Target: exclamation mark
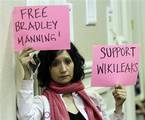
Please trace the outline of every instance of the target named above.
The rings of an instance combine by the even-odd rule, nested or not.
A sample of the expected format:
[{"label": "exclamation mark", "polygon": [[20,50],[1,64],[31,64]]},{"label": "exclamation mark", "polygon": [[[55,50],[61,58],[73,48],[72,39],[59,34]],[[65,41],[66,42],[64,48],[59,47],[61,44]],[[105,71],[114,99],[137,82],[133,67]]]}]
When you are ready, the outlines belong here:
[{"label": "exclamation mark", "polygon": [[60,38],[60,32],[59,30],[58,35]]}]

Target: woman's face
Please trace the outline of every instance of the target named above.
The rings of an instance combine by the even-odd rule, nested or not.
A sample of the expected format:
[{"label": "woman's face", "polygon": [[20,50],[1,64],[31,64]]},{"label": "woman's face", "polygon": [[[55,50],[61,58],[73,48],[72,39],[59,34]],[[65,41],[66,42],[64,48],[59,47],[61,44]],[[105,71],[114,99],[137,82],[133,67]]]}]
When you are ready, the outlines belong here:
[{"label": "woman's face", "polygon": [[62,51],[54,60],[52,63],[50,69],[49,67],[51,77],[54,81],[60,84],[66,84],[70,82],[72,80],[74,72],[74,64],[70,56],[67,51]]}]

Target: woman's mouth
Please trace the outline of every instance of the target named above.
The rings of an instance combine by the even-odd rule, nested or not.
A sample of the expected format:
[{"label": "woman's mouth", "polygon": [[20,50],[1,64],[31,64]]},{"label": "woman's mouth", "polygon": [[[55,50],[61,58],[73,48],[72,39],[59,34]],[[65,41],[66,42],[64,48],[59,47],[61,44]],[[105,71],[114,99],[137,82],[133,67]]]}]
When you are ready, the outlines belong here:
[{"label": "woman's mouth", "polygon": [[65,76],[60,76],[60,78],[66,78],[70,76],[68,75],[63,75]]}]

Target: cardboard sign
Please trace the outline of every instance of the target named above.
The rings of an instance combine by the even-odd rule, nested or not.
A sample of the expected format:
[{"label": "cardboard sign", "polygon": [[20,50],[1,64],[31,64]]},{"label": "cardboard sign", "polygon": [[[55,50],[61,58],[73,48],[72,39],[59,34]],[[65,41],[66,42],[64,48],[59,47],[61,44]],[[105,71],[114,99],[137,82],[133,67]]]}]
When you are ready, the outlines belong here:
[{"label": "cardboard sign", "polygon": [[93,59],[92,74],[92,78],[91,85],[94,86],[104,87],[109,86],[109,87],[117,85],[133,85],[136,83],[139,66],[140,52],[140,50],[139,45],[97,45],[93,47]]},{"label": "cardboard sign", "polygon": [[70,49],[70,26],[69,5],[50,5],[48,6],[31,6],[19,7],[15,7],[14,11],[13,12],[13,33],[15,49],[16,51],[20,51],[22,49],[26,47],[32,47],[37,50],[51,50],[66,49]]}]

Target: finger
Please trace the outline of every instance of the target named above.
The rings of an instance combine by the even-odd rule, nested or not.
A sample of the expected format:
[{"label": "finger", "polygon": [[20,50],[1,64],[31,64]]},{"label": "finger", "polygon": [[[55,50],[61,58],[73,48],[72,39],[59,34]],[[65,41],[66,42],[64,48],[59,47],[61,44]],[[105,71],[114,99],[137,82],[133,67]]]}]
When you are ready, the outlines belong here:
[{"label": "finger", "polygon": [[123,89],[125,88],[121,85],[115,85],[115,89]]},{"label": "finger", "polygon": [[126,96],[121,94],[118,94],[113,97],[117,98],[126,99]]},{"label": "finger", "polygon": [[124,92],[122,91],[126,92],[126,90],[123,86],[119,85],[118,85],[114,87],[115,89],[114,88],[115,92],[120,91]]},{"label": "finger", "polygon": [[126,94],[126,90],[124,89],[114,89],[112,92],[112,94],[121,93]]},{"label": "finger", "polygon": [[126,92],[112,92],[112,93],[114,97],[118,96],[122,96],[126,97]]},{"label": "finger", "polygon": [[121,95],[126,96],[126,92],[119,91],[117,92],[113,92],[113,94],[114,96],[119,95]]},{"label": "finger", "polygon": [[136,104],[140,109],[144,109],[144,104],[141,102],[137,102]]},{"label": "finger", "polygon": [[27,63],[28,65],[28,61],[29,63],[32,59],[32,57],[30,56],[26,57],[24,57],[20,59],[20,61],[21,63],[26,65]]},{"label": "finger", "polygon": [[20,54],[20,57],[25,57],[29,56],[29,54],[35,51],[37,51],[32,49],[24,52],[22,53],[24,54]]},{"label": "finger", "polygon": [[32,47],[29,47],[25,48],[20,52],[21,54],[26,53],[24,52],[34,49]]},{"label": "finger", "polygon": [[115,93],[122,93],[126,94],[126,90],[118,89],[114,90]]},{"label": "finger", "polygon": [[27,47],[23,49],[20,53],[21,55],[25,53],[30,50],[35,50],[31,47]]},{"label": "finger", "polygon": [[126,92],[119,91],[117,92],[113,92],[113,95],[120,94],[122,95],[126,95]]},{"label": "finger", "polygon": [[142,111],[140,110],[136,110],[136,114],[142,114]]},{"label": "finger", "polygon": [[35,63],[34,59],[30,59],[32,60],[30,62],[35,65],[36,65],[36,61]]},{"label": "finger", "polygon": [[125,100],[126,98],[126,96],[121,95],[117,95],[113,97],[116,99]]}]

